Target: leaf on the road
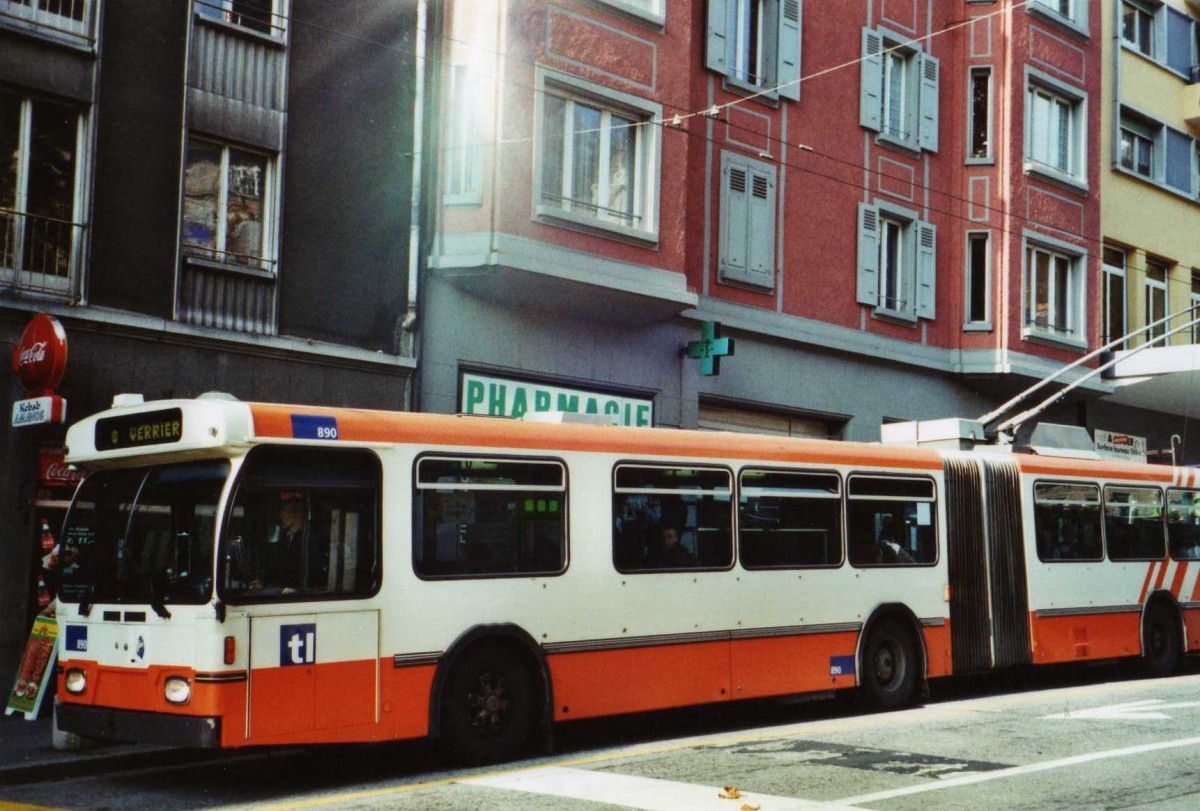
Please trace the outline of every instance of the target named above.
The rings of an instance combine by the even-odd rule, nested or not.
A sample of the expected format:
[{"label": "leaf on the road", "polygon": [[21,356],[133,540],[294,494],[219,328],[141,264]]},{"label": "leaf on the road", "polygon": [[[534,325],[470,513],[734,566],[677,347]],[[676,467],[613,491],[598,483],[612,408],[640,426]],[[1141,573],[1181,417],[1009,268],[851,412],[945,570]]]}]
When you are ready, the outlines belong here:
[{"label": "leaf on the road", "polygon": [[719,798],[724,799],[738,799],[741,797],[741,793],[739,789],[733,786],[725,786],[723,792],[718,795]]},{"label": "leaf on the road", "polygon": [[760,811],[762,805],[751,805],[747,803],[741,806],[740,811]]}]

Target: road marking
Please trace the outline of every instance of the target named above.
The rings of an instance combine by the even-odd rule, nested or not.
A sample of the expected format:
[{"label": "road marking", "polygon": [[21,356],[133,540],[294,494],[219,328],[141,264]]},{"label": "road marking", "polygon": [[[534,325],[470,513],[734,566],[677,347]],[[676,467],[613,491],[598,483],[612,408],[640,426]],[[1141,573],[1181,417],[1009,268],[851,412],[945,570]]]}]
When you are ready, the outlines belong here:
[{"label": "road marking", "polygon": [[1168,703],[1161,699],[1146,700],[1102,707],[1074,710],[1043,716],[1043,719],[1121,720],[1166,720],[1172,717],[1161,710],[1200,707],[1200,701]]},{"label": "road marking", "polygon": [[646,811],[674,811],[681,808],[720,811],[729,811],[741,805],[758,806],[771,811],[789,811],[793,809],[851,809],[844,803],[830,804],[788,797],[768,795],[742,790],[736,802],[720,797],[721,788],[629,775],[575,768],[551,767],[521,774],[488,776],[460,781],[464,785],[510,790],[553,797],[586,800]]},{"label": "road marking", "polygon": [[975,784],[992,780],[1019,776],[1097,761],[1164,750],[1200,745],[1200,736],[1125,748],[1085,754],[1062,759],[1030,764],[997,771],[964,776],[920,785],[845,798],[837,802],[854,806],[933,791]]}]

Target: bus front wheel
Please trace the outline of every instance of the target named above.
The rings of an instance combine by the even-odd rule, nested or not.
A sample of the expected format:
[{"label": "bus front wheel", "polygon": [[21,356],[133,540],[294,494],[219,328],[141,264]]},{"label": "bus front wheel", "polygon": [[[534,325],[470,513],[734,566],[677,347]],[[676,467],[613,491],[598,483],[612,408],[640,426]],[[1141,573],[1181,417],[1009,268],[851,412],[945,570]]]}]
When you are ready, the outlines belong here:
[{"label": "bus front wheel", "polygon": [[911,633],[905,624],[893,617],[884,617],[872,626],[863,649],[861,683],[866,700],[871,706],[881,709],[893,709],[910,704],[915,694],[917,682],[917,661],[916,648]]},{"label": "bus front wheel", "polygon": [[1143,635],[1143,653],[1145,669],[1150,676],[1167,676],[1175,672],[1179,664],[1181,652],[1181,644],[1178,627],[1173,611],[1162,602],[1157,602],[1147,610],[1144,622]]},{"label": "bus front wheel", "polygon": [[492,763],[517,757],[529,750],[534,730],[534,695],[532,675],[520,657],[508,647],[492,642],[482,642],[470,648],[454,666],[443,691],[441,729],[443,742],[453,759],[472,764]]}]

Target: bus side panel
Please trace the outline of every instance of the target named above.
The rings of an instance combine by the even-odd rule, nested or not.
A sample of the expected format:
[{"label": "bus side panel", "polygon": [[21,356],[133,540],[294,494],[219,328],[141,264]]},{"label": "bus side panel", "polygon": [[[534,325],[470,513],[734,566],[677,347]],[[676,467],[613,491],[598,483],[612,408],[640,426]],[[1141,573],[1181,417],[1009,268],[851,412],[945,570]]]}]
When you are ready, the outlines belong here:
[{"label": "bus side panel", "polygon": [[552,655],[548,660],[554,687],[556,721],[652,710],[722,701],[730,699],[730,642],[721,641]]},{"label": "bus side panel", "polygon": [[422,737],[429,733],[429,719],[430,697],[437,665],[396,667],[391,657],[380,660],[382,696],[382,726],[388,738],[399,739]]},{"label": "bus side panel", "polygon": [[1186,630],[1185,639],[1186,651],[1192,651],[1200,649],[1200,607],[1192,609],[1187,609],[1182,612],[1184,625]]},{"label": "bus side panel", "polygon": [[1031,612],[1031,626],[1035,664],[1046,664],[1085,660],[1094,660],[1139,655],[1141,614],[1132,612],[1047,617]]},{"label": "bus side panel", "polygon": [[837,633],[797,635],[782,637],[736,640],[732,644],[731,666],[734,698],[750,698],[797,693],[824,691],[855,686],[854,664],[858,633],[854,631]]},{"label": "bus side panel", "polygon": [[952,675],[954,671],[953,664],[951,622],[948,618],[942,626],[926,626],[922,629],[925,643],[927,659],[926,677],[933,678]]}]

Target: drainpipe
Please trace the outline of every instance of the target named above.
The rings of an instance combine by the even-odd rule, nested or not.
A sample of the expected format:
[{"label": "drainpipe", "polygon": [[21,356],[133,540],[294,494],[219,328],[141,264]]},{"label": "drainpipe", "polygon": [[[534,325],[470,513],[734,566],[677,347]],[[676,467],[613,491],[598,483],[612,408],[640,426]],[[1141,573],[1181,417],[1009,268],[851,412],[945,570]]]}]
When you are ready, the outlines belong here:
[{"label": "drainpipe", "polygon": [[[423,210],[422,184],[424,163],[425,91],[426,72],[428,68],[426,38],[428,34],[427,18],[429,13],[427,0],[418,0],[415,51],[415,61],[416,65],[413,110],[413,129],[412,164],[407,304],[404,316],[400,326],[399,355],[416,358],[418,349],[417,335],[421,245]],[[409,407],[415,410],[415,392]]]}]

